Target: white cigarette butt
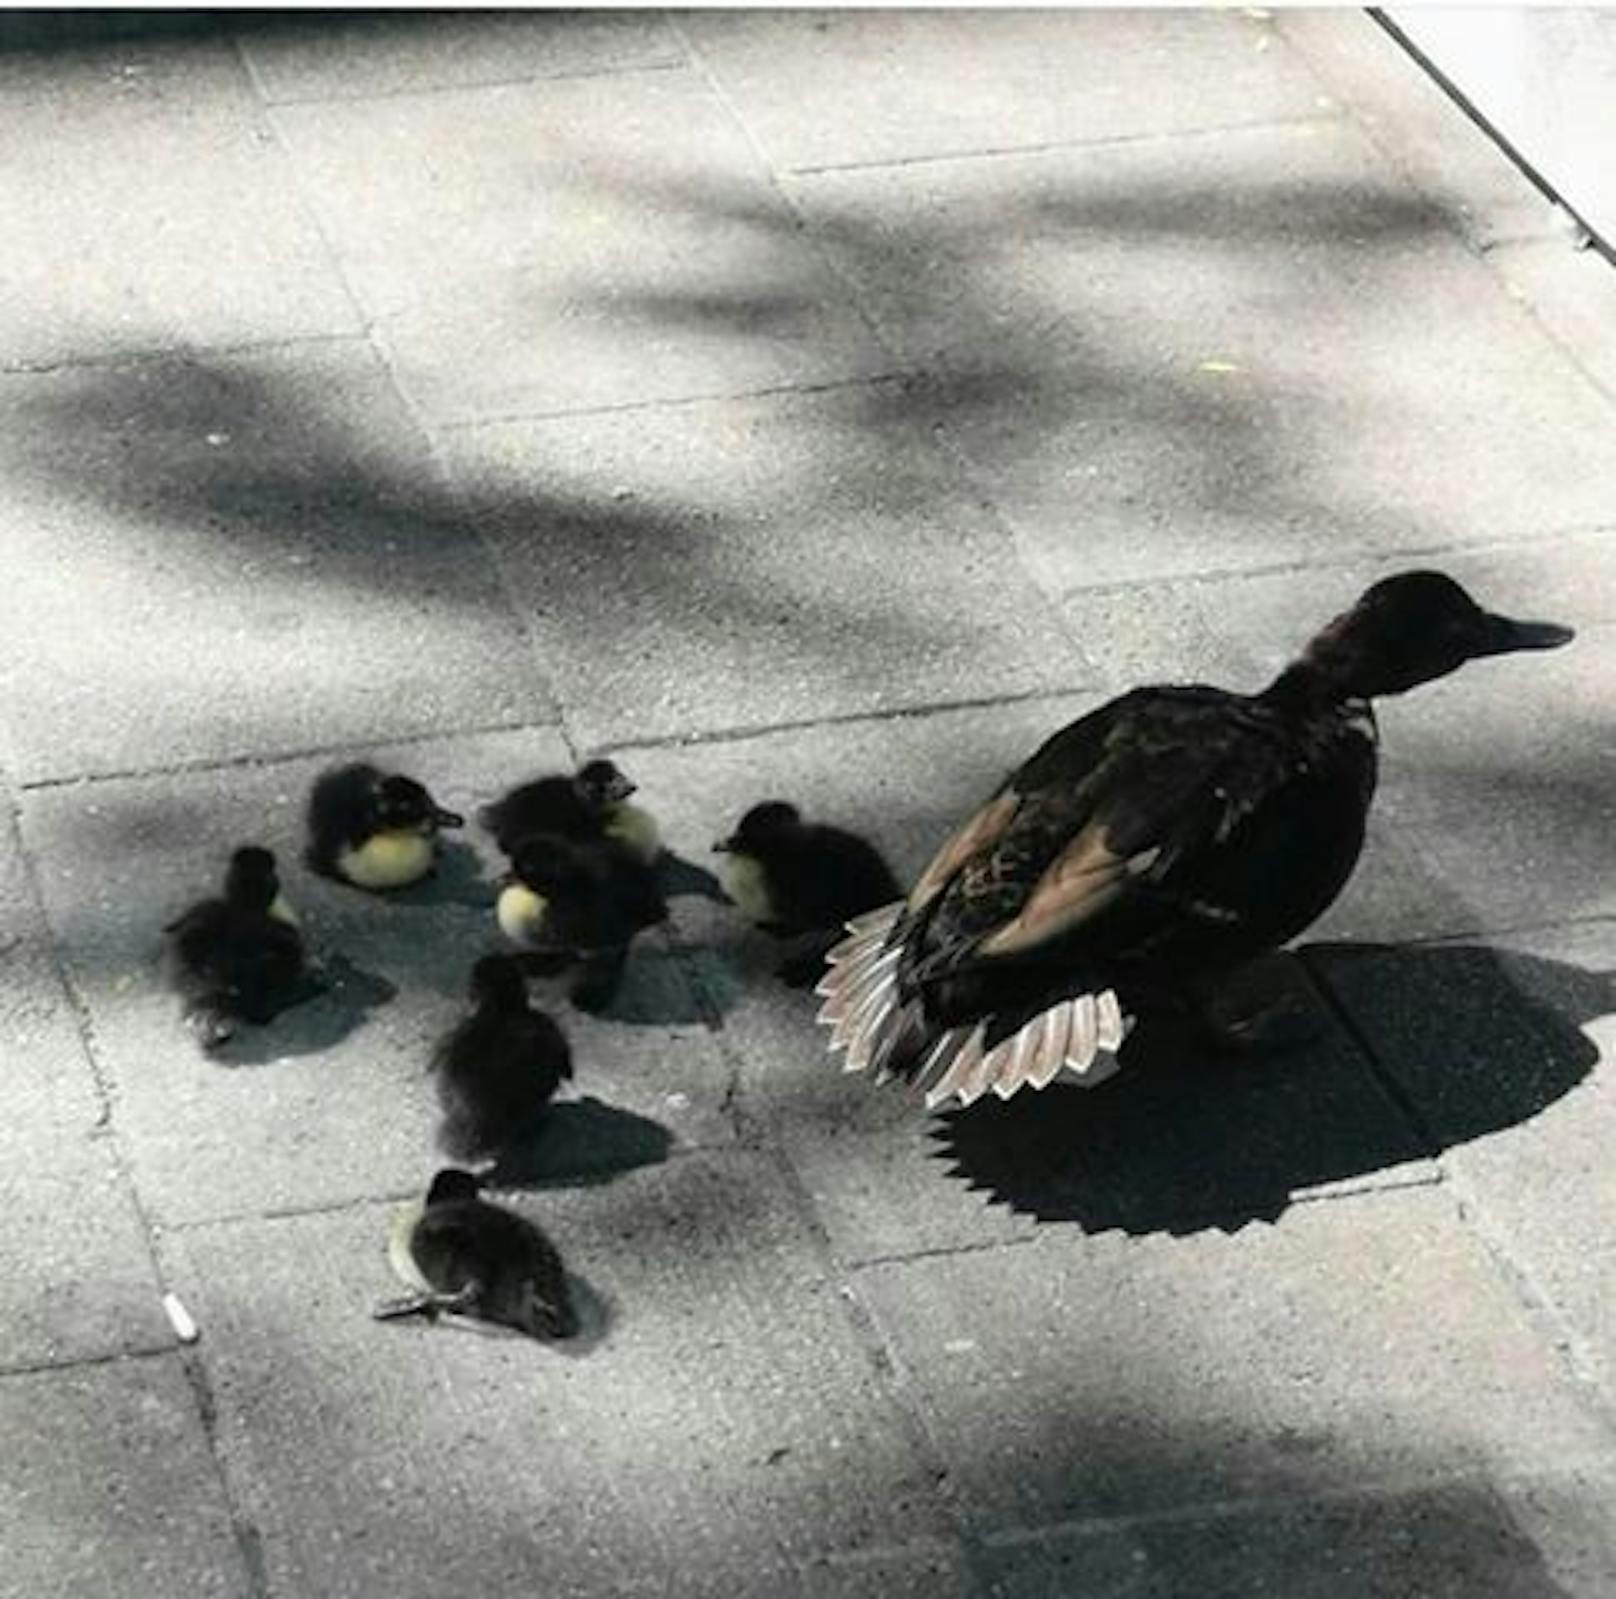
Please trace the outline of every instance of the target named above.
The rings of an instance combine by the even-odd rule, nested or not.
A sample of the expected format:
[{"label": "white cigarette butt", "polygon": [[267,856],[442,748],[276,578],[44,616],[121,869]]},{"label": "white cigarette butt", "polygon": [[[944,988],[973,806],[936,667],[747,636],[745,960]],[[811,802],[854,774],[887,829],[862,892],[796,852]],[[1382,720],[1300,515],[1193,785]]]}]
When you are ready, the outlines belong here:
[{"label": "white cigarette butt", "polygon": [[163,1307],[176,1335],[181,1342],[189,1344],[197,1341],[200,1335],[197,1325],[178,1296],[172,1293],[166,1293],[162,1300]]}]

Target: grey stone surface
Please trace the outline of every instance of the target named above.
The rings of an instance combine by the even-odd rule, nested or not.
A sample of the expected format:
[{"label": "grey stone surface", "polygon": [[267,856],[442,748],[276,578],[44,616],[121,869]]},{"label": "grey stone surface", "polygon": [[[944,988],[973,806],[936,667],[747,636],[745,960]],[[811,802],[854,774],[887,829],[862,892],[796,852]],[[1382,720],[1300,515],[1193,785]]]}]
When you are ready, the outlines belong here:
[{"label": "grey stone surface", "polygon": [[530,614],[534,637],[570,724],[590,744],[733,729],[1080,686],[1093,674],[1063,634],[1052,608],[1017,565],[1013,547],[994,515],[966,492],[952,462],[907,415],[905,397],[890,385],[457,430],[450,446],[474,513],[495,540],[509,581]]},{"label": "grey stone surface", "polygon": [[1572,249],[1563,234],[1547,241],[1524,241],[1499,247],[1488,258],[1510,292],[1530,307],[1535,316],[1608,396],[1616,400],[1616,352],[1606,334],[1616,322],[1616,273],[1598,252]]},{"label": "grey stone surface", "polygon": [[1300,7],[1275,13],[1275,31],[1372,136],[1383,159],[1445,213],[1451,224],[1480,249],[1490,250],[1502,243],[1557,235],[1552,205],[1491,139],[1470,120],[1388,32],[1365,13],[1342,14]]},{"label": "grey stone surface", "polygon": [[[0,22],[0,793],[22,845],[0,838],[0,1256],[0,1591],[9,1596],[530,1594],[794,1599],[1247,1593],[1605,1599],[1616,1586],[1610,1145],[1612,675],[1616,378],[1608,263],[1567,249],[1493,150],[1354,14],[892,13],[39,14]],[[1444,565],[1495,604],[1576,624],[1574,649],[1482,666],[1385,707],[1387,764],[1364,859],[1338,906],[1251,983],[1288,991],[1317,1033],[1287,1056],[1220,1062],[1162,1031],[1111,1086],[942,1117],[834,1069],[808,997],[774,981],[778,950],[713,894],[711,840],[772,795],[875,837],[903,879],[1042,737],[1136,681],[1198,679],[1253,689],[1374,575]],[[518,779],[612,752],[663,825],[672,924],[642,938],[611,1016],[574,1015],[561,979],[535,987],[574,1040],[578,1080],[496,1177],[496,1191],[551,1230],[590,1289],[592,1335],[568,1354],[441,1327],[376,1325],[389,1220],[440,1163],[427,1055],[495,934],[490,841],[474,829],[431,884],[385,902],[311,878],[299,859],[303,794],[319,766],[379,750],[468,813]],[[157,932],[248,838],[272,844],[335,988],[205,1061],[155,980]],[[176,1357],[159,1298],[172,1286],[202,1330]]]},{"label": "grey stone surface", "polygon": [[683,64],[684,52],[664,19],[654,13],[537,11],[488,16],[473,30],[453,13],[407,12],[307,19],[284,15],[238,27],[237,44],[269,104],[416,93],[448,88]]},{"label": "grey stone surface", "polygon": [[1616,1182],[1608,1154],[1616,1127],[1616,1098],[1608,1069],[1616,1043],[1616,923],[1606,921],[1527,936],[1503,937],[1322,962],[1323,972],[1367,1041],[1440,1145],[1480,1221],[1571,1330],[1579,1356],[1616,1399]]},{"label": "grey stone surface", "polygon": [[610,405],[847,378],[880,370],[886,359],[764,174],[744,134],[695,73],[661,72],[469,90],[367,103],[280,107],[273,114],[349,281],[386,342],[405,390],[434,417],[462,420]]},{"label": "grey stone surface", "polygon": [[519,1200],[609,1310],[604,1340],[579,1355],[453,1329],[371,1322],[368,1307],[393,1289],[383,1258],[386,1209],[229,1224],[187,1232],[181,1241],[218,1398],[220,1443],[244,1503],[264,1534],[266,1564],[274,1591],[369,1594],[386,1585],[416,1591],[545,1591],[574,1594],[742,1592],[750,1573],[891,1543],[893,1533],[934,1540],[943,1531],[930,1475],[886,1393],[771,1159],[693,1155],[604,1187]]},{"label": "grey stone surface", "polygon": [[6,194],[5,293],[0,296],[0,367],[82,360],[156,348],[187,349],[358,331],[359,317],[298,197],[291,170],[267,129],[243,71],[227,45],[213,39],[0,55],[0,186]]},{"label": "grey stone surface", "polygon": [[20,1131],[22,1142],[64,1130],[87,1132],[101,1116],[100,1099],[68,995],[58,978],[48,929],[38,909],[18,838],[10,792],[0,788],[0,959],[0,1038],[5,1039],[7,1116],[0,1119],[0,1141],[12,1130]]},{"label": "grey stone surface", "polygon": [[0,465],[7,487],[0,527],[12,560],[0,600],[0,692],[17,775],[22,781],[297,750],[363,739],[544,719],[551,711],[538,673],[476,536],[454,514],[417,433],[366,347],[324,343],[265,353],[83,367],[0,378]]},{"label": "grey stone surface", "polygon": [[896,356],[935,375],[911,403],[971,460],[976,481],[1016,527],[1028,564],[1050,590],[1307,562],[1353,550],[1388,551],[1545,533],[1605,522],[1616,475],[1607,443],[1611,409],[1419,194],[1406,187],[1352,128],[1330,124],[792,179],[787,188],[861,294]]},{"label": "grey stone surface", "polygon": [[79,1131],[11,1123],[0,1143],[0,1157],[6,1168],[0,1183],[0,1257],[6,1264],[0,1279],[0,1371],[17,1370],[171,1347],[174,1339],[162,1310],[147,1239],[108,1141]]},{"label": "grey stone surface", "polygon": [[181,1593],[205,1599],[245,1599],[254,1592],[244,1567],[216,1471],[198,1424],[196,1400],[176,1358],[133,1360],[69,1370],[0,1376],[0,1429],[6,1441],[7,1465],[0,1477],[0,1524],[6,1528],[1,1591],[10,1599],[167,1599]]},{"label": "grey stone surface", "polygon": [[4,1041],[5,1113],[0,1119],[0,1339],[0,1370],[27,1368],[144,1349],[165,1348],[173,1341],[162,1315],[146,1238],[111,1146],[98,1128],[100,1099],[71,1005],[53,966],[46,928],[33,901],[8,805],[0,820],[0,1039]]},{"label": "grey stone surface", "polygon": [[[461,1013],[466,974],[477,956],[503,947],[491,913],[497,864],[477,830],[447,854],[436,882],[386,899],[313,877],[301,864],[303,809],[310,782],[327,760],[292,763],[31,791],[24,821],[64,957],[91,1016],[97,1052],[112,1086],[114,1120],[148,1201],[164,1220],[190,1220],[408,1191],[432,1169],[436,1108],[426,1068],[433,1042]],[[636,950],[617,1021],[583,1018],[570,1008],[561,984],[538,987],[534,997],[558,1015],[576,1050],[576,1094],[598,1104],[569,1110],[547,1146],[533,1151],[536,1175],[570,1176],[574,1166],[611,1165],[614,1146],[636,1163],[681,1142],[726,1141],[727,1066],[711,1047],[672,951],[651,935]],[[286,1012],[266,1029],[245,1029],[213,1062],[201,1056],[179,1023],[177,1003],[158,984],[155,961],[161,927],[194,899],[211,892],[232,847],[257,841],[274,849],[308,937],[336,979],[332,992]],[[514,782],[572,761],[554,732],[517,734],[372,751],[382,763],[418,775],[443,803],[468,814]]]},{"label": "grey stone surface", "polygon": [[1484,1483],[1461,1482],[1400,1493],[1279,1505],[1212,1517],[1136,1522],[1112,1531],[1062,1533],[994,1546],[987,1558],[994,1599],[1058,1599],[1079,1593],[1101,1599],[1172,1599],[1191,1593],[1199,1599],[1245,1599],[1258,1594],[1293,1599],[1457,1599],[1562,1599],[1571,1592],[1556,1581],[1553,1567]]},{"label": "grey stone surface", "polygon": [[1504,1482],[1499,1491],[1518,1525],[1539,1545],[1559,1590],[1575,1599],[1598,1599],[1616,1589],[1616,1472],[1608,1467],[1589,1466]]},{"label": "grey stone surface", "polygon": [[1250,1497],[1312,1494],[1370,1481],[1390,1485],[1511,1467],[1530,1472],[1609,1448],[1610,1436],[1441,1189],[1422,1187],[1296,1208],[1278,1225],[1185,1240],[1086,1238],[1058,1231],[1017,1247],[872,1266],[857,1273],[856,1292],[873,1306],[906,1391],[925,1414],[971,1526],[996,1531],[1048,1521],[1172,1510]]},{"label": "grey stone surface", "polygon": [[681,24],[776,166],[782,169],[909,160],[1056,143],[1100,141],[1314,116],[1322,109],[1317,86],[1305,72],[1265,50],[1264,31],[1240,16],[1182,11],[1102,15],[1080,11],[916,11],[889,18],[857,12],[711,11],[694,14]]}]

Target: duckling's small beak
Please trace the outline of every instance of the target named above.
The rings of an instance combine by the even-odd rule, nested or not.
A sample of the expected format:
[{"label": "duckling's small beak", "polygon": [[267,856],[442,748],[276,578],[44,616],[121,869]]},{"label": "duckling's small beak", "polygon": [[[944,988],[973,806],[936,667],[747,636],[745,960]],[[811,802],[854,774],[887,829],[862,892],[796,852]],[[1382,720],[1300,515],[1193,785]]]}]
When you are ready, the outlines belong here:
[{"label": "duckling's small beak", "polygon": [[623,802],[638,791],[638,785],[625,777],[620,777],[611,783],[608,790],[608,799],[613,802]]},{"label": "duckling's small beak", "polygon": [[433,820],[436,826],[441,829],[460,828],[465,825],[463,816],[441,808],[433,806]]},{"label": "duckling's small beak", "polygon": [[1485,629],[1480,646],[1472,652],[1479,657],[1525,650],[1544,650],[1560,647],[1572,641],[1575,636],[1574,629],[1550,622],[1522,621],[1490,613],[1485,620]]},{"label": "duckling's small beak", "polygon": [[712,846],[712,852],[721,854],[733,852],[734,847],[733,840],[729,839],[726,839],[715,842]]}]

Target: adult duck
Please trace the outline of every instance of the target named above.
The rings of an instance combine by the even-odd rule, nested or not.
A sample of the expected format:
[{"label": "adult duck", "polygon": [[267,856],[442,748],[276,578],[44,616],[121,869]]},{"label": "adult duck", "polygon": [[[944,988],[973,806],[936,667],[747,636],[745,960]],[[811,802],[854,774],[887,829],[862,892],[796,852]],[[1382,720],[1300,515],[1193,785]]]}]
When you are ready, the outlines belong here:
[{"label": "adult duck", "polygon": [[1223,975],[1301,932],[1335,900],[1358,861],[1377,774],[1377,731],[1370,701],[1443,676],[1476,657],[1562,646],[1571,629],[1491,614],[1442,573],[1416,570],[1382,580],[1321,631],[1269,687],[1252,697],[1205,686],[1140,687],[1054,733],[947,841],[904,899],[856,919],[829,957],[821,1014],[850,1071],[869,1070],[925,1088],[931,1105],[1066,1080],[1092,1084],[1111,1074],[1132,1019],[1160,1007],[1204,1006]]}]

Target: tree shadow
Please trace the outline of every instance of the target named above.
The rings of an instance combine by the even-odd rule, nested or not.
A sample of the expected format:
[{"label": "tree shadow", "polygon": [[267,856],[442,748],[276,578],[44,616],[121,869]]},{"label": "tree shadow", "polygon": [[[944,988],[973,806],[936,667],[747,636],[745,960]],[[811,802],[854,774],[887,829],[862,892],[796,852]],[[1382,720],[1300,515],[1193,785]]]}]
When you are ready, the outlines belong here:
[{"label": "tree shadow", "polygon": [[1351,1029],[1370,1037],[1372,1065],[1343,1028],[1298,1051],[1239,1062],[1210,1058],[1165,1029],[1141,1026],[1122,1074],[1094,1090],[1054,1089],[944,1114],[934,1134],[952,1175],[1018,1212],[1096,1232],[1187,1234],[1213,1226],[1229,1232],[1255,1220],[1273,1221],[1307,1192],[1333,1186],[1422,1178],[1422,1165],[1448,1148],[1523,1124],[1583,1082],[1600,1057],[1580,1025],[1616,1007],[1616,978],[1561,963],[1472,945],[1389,947],[1321,944],[1299,952],[1308,971],[1336,997]]}]

